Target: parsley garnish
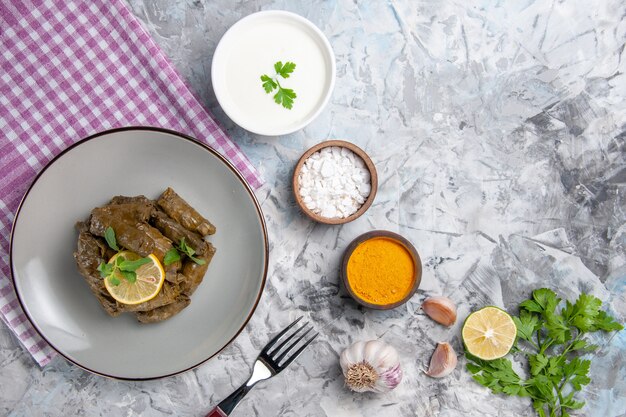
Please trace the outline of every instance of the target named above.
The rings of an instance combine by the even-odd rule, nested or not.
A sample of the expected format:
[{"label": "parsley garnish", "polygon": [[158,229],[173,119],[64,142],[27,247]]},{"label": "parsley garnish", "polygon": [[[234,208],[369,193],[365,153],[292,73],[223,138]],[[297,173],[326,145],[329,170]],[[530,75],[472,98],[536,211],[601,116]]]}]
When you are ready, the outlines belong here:
[{"label": "parsley garnish", "polygon": [[136,280],[136,270],[143,265],[151,262],[150,258],[142,258],[135,260],[125,260],[118,256],[113,263],[107,263],[101,262],[97,269],[103,279],[108,279],[111,284],[115,286],[119,285],[121,283],[117,276],[121,276],[129,282],[133,284]]},{"label": "parsley garnish", "polygon": [[164,256],[164,266],[168,266],[173,263],[178,261],[182,258],[181,257],[177,249],[173,247],[172,248],[168,250]]},{"label": "parsley garnish", "polygon": [[265,74],[260,77],[265,92],[269,94],[277,88],[279,89],[273,97],[275,102],[282,105],[285,108],[292,109],[294,100],[297,96],[293,89],[283,88],[278,81],[278,76],[279,76],[285,79],[289,78],[291,73],[295,70],[296,64],[292,62],[287,62],[283,65],[282,61],[278,61],[273,65],[276,72],[273,78]]},{"label": "parsley garnish", "polygon": [[119,247],[117,245],[115,233],[112,227],[110,226],[106,228],[104,236],[107,243],[111,249],[118,251],[120,251]]},{"label": "parsley garnish", "polygon": [[514,371],[510,360],[503,358],[490,361],[481,360],[467,353],[465,355],[468,361],[466,366],[478,383],[489,388],[495,393],[500,393],[531,398],[535,410],[540,417],[570,416],[568,411],[582,408],[585,403],[574,399],[575,393],[591,381],[588,376],[591,360],[579,358],[580,353],[591,351],[597,348],[584,338],[585,334],[602,330],[607,331],[622,330],[623,326],[601,309],[602,302],[592,295],[581,294],[575,304],[567,301],[559,313],[557,309],[562,300],[551,290],[543,288],[533,291],[532,298],[521,303],[519,317],[513,317],[517,330],[517,343],[514,350],[528,357],[528,366],[529,378],[523,379]]},{"label": "parsley garnish", "polygon": [[[132,284],[136,281],[136,275],[135,271],[141,266],[152,261],[148,258],[142,258],[135,260],[125,260],[118,256],[113,263],[107,263],[101,262],[97,268],[100,274],[103,279],[109,279],[109,281],[112,285],[116,286],[120,284],[119,276],[121,276]],[[110,226],[106,228],[104,236],[107,243],[113,250],[120,251],[120,249],[117,244],[115,233],[112,227]]]},{"label": "parsley garnish", "polygon": [[203,265],[207,262],[205,260],[194,257],[195,253],[195,250],[186,244],[184,236],[177,247],[174,247],[169,250],[166,253],[164,257],[164,264],[167,266],[181,259],[180,253],[182,253],[189,257],[194,262],[199,265]]}]

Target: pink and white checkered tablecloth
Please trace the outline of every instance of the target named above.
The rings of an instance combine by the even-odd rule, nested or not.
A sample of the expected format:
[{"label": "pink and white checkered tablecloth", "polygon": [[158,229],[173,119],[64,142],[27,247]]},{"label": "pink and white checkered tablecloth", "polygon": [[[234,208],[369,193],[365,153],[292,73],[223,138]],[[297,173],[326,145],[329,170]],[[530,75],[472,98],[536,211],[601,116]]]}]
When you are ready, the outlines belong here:
[{"label": "pink and white checkered tablecloth", "polygon": [[10,279],[9,246],[10,231],[16,210],[25,191],[36,175],[52,158],[73,143],[96,132],[115,127],[145,125],[158,126],[182,132],[201,140],[227,157],[239,170],[254,189],[263,183],[255,168],[221,129],[188,89],[161,51],[121,0],[68,0],[58,1],[0,0],[0,162],[0,243],[2,250],[0,261],[0,316],[40,365],[48,364],[55,352],[40,337],[27,319],[18,302]]}]

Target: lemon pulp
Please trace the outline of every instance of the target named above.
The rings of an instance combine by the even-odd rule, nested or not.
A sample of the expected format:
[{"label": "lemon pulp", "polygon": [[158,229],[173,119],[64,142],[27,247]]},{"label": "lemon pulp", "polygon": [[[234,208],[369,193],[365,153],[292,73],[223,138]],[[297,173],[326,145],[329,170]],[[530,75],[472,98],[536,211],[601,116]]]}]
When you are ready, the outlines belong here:
[{"label": "lemon pulp", "polygon": [[[114,299],[120,303],[133,305],[142,303],[150,300],[158,294],[162,287],[165,277],[165,272],[160,262],[153,253],[148,256],[151,262],[142,265],[135,271],[136,275],[136,280],[132,283],[126,279],[116,271],[115,276],[119,281],[119,285],[112,285],[110,277],[106,278],[104,283],[107,290]],[[125,260],[136,260],[142,258],[138,254],[128,251],[122,251],[112,257],[108,262],[114,264],[117,258],[120,257]]]},{"label": "lemon pulp", "polygon": [[462,338],[466,348],[469,353],[481,359],[487,360],[491,360],[503,357],[509,352],[515,341],[517,329],[510,315],[497,307],[489,306],[481,309],[469,315],[464,324],[462,330]]}]

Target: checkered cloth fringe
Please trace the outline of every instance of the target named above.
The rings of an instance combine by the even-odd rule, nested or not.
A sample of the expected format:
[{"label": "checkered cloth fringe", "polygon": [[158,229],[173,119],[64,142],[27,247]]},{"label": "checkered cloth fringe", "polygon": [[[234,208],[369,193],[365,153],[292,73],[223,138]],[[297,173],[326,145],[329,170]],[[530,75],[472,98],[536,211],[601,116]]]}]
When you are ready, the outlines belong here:
[{"label": "checkered cloth fringe", "polygon": [[0,0],[0,143],[0,243],[2,250],[0,261],[0,316],[38,363],[43,366],[54,356],[54,352],[36,332],[21,309],[10,280],[9,241],[12,222],[22,196],[38,172],[56,155],[73,143],[96,132],[116,127],[146,125],[163,127],[188,134],[211,146],[232,162],[253,188],[259,187],[262,181],[257,171],[190,92],[161,51],[121,0],[69,0],[58,1]]}]

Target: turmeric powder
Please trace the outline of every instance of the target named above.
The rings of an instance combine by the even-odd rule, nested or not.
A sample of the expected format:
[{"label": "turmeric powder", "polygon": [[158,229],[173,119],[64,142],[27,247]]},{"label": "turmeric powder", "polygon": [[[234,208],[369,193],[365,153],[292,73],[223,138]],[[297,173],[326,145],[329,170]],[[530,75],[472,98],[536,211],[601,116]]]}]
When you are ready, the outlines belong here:
[{"label": "turmeric powder", "polygon": [[404,245],[393,239],[385,237],[376,237],[360,243],[355,249],[348,260],[347,269],[347,278],[349,286],[356,296],[369,303],[379,305],[388,305],[402,300],[411,290],[415,281],[415,266],[413,258]]}]

